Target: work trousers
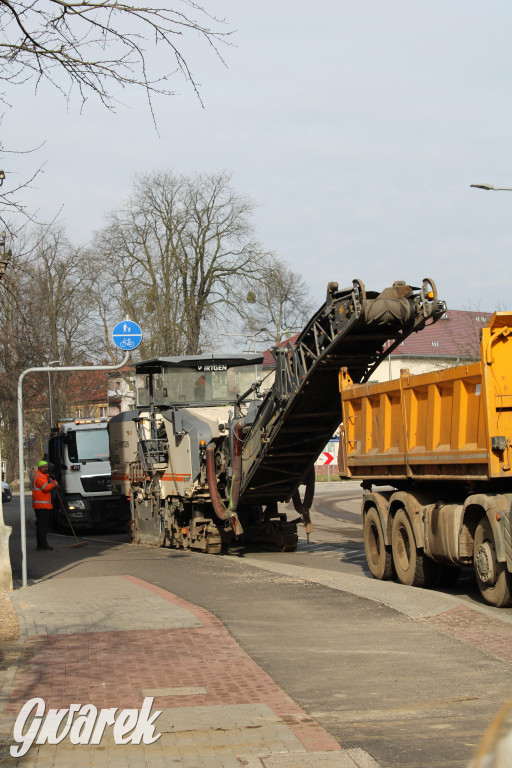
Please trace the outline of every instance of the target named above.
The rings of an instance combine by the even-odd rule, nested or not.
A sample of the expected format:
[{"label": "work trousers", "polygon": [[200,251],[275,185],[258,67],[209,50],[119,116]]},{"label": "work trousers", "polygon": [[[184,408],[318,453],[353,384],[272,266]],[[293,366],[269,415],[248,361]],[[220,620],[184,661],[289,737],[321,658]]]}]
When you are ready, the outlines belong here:
[{"label": "work trousers", "polygon": [[50,513],[51,509],[49,507],[45,509],[35,509],[37,546],[40,547],[44,547],[48,546],[47,539],[47,534],[49,529]]}]

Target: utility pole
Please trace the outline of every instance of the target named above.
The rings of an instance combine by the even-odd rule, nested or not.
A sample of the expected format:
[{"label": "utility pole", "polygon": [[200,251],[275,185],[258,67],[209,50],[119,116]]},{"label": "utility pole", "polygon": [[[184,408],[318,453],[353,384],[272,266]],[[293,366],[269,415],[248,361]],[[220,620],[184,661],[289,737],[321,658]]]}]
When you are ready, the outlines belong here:
[{"label": "utility pole", "polygon": [[[5,525],[3,514],[3,507],[0,493],[0,591],[9,591],[13,589],[12,578],[12,571],[9,552],[9,538],[12,532],[12,527]],[[5,274],[8,263],[11,257],[11,249],[6,253],[6,233],[3,231],[0,241],[0,281]],[[2,186],[5,176],[4,170],[0,170],[0,186]],[[23,492],[20,480],[20,492]],[[0,468],[1,466],[1,450],[0,452]]]}]

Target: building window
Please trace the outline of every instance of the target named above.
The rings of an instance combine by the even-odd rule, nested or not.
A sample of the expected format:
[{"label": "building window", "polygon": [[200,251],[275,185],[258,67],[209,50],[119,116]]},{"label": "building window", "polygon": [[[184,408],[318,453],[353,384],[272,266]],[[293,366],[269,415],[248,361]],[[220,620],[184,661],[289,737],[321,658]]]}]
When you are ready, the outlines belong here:
[{"label": "building window", "polygon": [[106,417],[107,415],[107,407],[105,406],[100,406],[99,409],[99,417]]},{"label": "building window", "polygon": [[431,343],[433,347],[437,347],[439,346],[439,342],[437,341],[432,341]]}]

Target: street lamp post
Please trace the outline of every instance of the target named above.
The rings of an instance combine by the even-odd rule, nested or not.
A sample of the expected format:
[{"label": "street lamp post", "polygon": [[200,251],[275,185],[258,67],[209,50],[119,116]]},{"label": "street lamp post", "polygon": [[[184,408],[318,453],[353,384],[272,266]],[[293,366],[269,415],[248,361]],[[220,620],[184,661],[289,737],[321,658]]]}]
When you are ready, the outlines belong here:
[{"label": "street lamp post", "polygon": [[[8,550],[8,539],[11,531],[10,527],[5,526],[3,519],[3,512],[0,498],[0,589],[4,588],[4,584],[10,584],[9,589],[12,589],[12,582],[10,564],[10,560]],[[12,256],[12,249],[6,250],[6,233],[4,230],[0,236],[0,281],[4,276],[9,262]],[[0,187],[2,187],[6,177],[5,171],[0,169]],[[0,468],[0,476],[3,481],[3,475]],[[8,577],[5,582],[5,575],[8,571]],[[7,552],[4,550],[7,546]]]},{"label": "street lamp post", "polygon": [[[35,444],[35,433],[29,433],[26,440],[22,443],[27,447],[28,451],[28,467],[31,468],[32,466],[32,449]],[[20,489],[22,484],[22,480],[20,478]],[[23,481],[24,483],[24,478]]]},{"label": "street lamp post", "polygon": [[[50,429],[50,433],[53,425],[52,398],[51,387],[51,374],[49,369],[48,371],[48,376],[49,398],[49,415],[50,423],[49,422]],[[55,360],[48,363],[49,366],[60,365],[60,360]]]},{"label": "street lamp post", "polygon": [[475,188],[482,189],[486,191],[512,191],[512,188],[510,188],[494,187],[493,185],[482,183],[475,183],[477,184],[473,184],[469,185],[473,188]]},{"label": "street lamp post", "polygon": [[[12,589],[12,571],[10,562],[9,547],[9,537],[12,531],[12,527],[4,525],[3,512],[0,493],[0,590],[8,591]],[[4,232],[1,237],[0,244],[0,279],[4,276],[8,262],[11,257],[11,249],[6,253],[5,245],[6,241],[6,233]],[[3,185],[6,175],[4,171],[0,169],[0,187]]]}]

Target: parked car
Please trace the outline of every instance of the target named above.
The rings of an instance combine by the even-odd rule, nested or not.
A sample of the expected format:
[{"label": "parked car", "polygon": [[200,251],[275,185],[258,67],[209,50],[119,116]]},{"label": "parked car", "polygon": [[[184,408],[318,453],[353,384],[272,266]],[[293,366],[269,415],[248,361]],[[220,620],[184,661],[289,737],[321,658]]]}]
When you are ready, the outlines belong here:
[{"label": "parked car", "polygon": [[12,493],[10,487],[8,483],[4,481],[2,481],[2,502],[5,503],[10,502],[12,499]]}]

